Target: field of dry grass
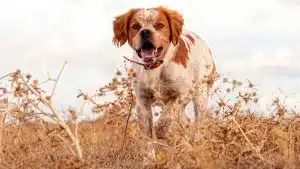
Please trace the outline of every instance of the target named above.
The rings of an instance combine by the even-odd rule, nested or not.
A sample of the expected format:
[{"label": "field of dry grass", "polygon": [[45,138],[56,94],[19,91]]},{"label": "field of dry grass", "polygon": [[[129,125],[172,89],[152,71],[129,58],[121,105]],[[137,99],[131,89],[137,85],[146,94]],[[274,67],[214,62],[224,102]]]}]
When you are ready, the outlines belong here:
[{"label": "field of dry grass", "polygon": [[[124,71],[118,71],[110,83],[106,86],[97,90],[95,94],[79,93],[78,98],[95,105],[91,111],[95,113],[105,112],[104,116],[94,121],[77,121],[78,110],[69,110],[70,119],[66,120],[62,118],[61,114],[52,104],[52,94],[59,80],[59,76],[53,80],[55,86],[51,89],[41,89],[39,81],[19,70],[2,77],[1,80],[9,79],[11,86],[7,87],[0,86],[0,111],[1,115],[0,132],[0,169],[21,168],[40,169],[44,168],[73,169],[77,168],[110,169],[121,169],[125,168],[132,169],[150,168],[173,169],[224,169],[295,169],[300,168],[300,116],[285,106],[279,98],[274,98],[271,111],[268,116],[259,116],[254,108],[259,102],[259,97],[254,85],[250,81],[242,82],[224,77],[217,76],[217,79],[206,79],[207,84],[212,86],[212,100],[216,102],[215,106],[211,110],[210,115],[201,126],[190,123],[182,123],[176,116],[177,108],[166,105],[161,113],[155,115],[161,117],[155,124],[156,139],[145,138],[139,130],[137,122],[131,112],[132,108],[135,104],[131,89],[131,82],[134,78],[134,71],[125,69]],[[95,98],[102,97],[109,92],[113,94],[119,98],[113,103],[98,104]],[[197,88],[190,92],[192,97],[197,94]],[[41,119],[46,116],[53,122],[47,122]],[[237,98],[232,101],[227,98]]]}]

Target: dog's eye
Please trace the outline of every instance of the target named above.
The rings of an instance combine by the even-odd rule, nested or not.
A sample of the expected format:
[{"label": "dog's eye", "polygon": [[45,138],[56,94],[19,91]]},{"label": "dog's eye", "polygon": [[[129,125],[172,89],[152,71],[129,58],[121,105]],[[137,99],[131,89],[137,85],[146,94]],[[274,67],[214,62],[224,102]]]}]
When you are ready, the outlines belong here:
[{"label": "dog's eye", "polygon": [[141,28],[139,24],[134,24],[132,27],[133,29],[138,30]]},{"label": "dog's eye", "polygon": [[155,25],[155,28],[158,30],[160,30],[164,28],[164,24],[160,23],[159,23]]}]

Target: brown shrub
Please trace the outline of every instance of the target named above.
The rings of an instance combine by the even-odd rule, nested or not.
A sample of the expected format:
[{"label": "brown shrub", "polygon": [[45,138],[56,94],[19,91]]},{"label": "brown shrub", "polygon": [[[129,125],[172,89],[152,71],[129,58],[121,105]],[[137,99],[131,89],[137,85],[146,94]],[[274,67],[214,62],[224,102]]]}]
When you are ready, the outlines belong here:
[{"label": "brown shrub", "polygon": [[[239,81],[226,78],[220,79],[213,89],[213,96],[216,103],[203,125],[183,124],[174,116],[176,109],[165,107],[161,114],[172,114],[162,116],[155,124],[157,140],[146,138],[140,131],[137,123],[130,110],[135,105],[131,87],[131,83],[135,75],[133,71],[125,69],[126,74],[119,71],[109,84],[98,90],[95,94],[91,96],[81,91],[78,96],[95,105],[92,112],[97,113],[104,112],[105,116],[94,121],[82,121],[77,123],[77,110],[70,110],[71,119],[57,122],[60,116],[51,110],[40,107],[38,102],[44,102],[38,95],[43,95],[43,90],[39,88],[38,81],[31,81],[32,76],[26,81],[17,82],[18,87],[2,88],[0,109],[2,118],[12,118],[0,126],[1,140],[0,168],[56,168],[60,169],[87,168],[123,168],[138,169],[142,168],[199,169],[216,169],[271,168],[275,169],[286,168],[293,169],[300,168],[300,128],[299,115],[288,110],[278,98],[274,99],[272,107],[273,112],[268,116],[258,116],[254,108],[259,101],[254,84],[249,81],[244,85]],[[94,98],[103,96],[108,92],[113,93],[118,99],[112,103],[98,104]],[[38,92],[34,101],[27,96],[34,94],[30,87],[26,87],[25,83],[31,85]],[[23,75],[19,70],[6,77],[12,77],[14,84],[21,76],[16,77],[17,73]],[[82,157],[77,154],[76,140],[79,140],[78,145],[82,150]],[[40,115],[52,118],[52,122],[43,121]],[[13,95],[22,101],[16,102],[8,96]],[[236,96],[235,100],[228,101],[229,95]],[[7,106],[7,99],[13,102],[12,106]],[[51,95],[43,97],[51,102]]]}]

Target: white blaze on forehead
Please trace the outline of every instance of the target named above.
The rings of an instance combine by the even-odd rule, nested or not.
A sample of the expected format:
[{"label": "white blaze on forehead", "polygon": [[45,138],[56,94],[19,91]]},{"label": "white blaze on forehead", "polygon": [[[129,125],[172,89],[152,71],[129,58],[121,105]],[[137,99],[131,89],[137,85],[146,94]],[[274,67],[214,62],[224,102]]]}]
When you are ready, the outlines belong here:
[{"label": "white blaze on forehead", "polygon": [[151,9],[143,9],[139,11],[135,14],[135,18],[139,21],[142,26],[144,26],[154,23],[157,19],[159,13],[158,12],[158,11]]}]

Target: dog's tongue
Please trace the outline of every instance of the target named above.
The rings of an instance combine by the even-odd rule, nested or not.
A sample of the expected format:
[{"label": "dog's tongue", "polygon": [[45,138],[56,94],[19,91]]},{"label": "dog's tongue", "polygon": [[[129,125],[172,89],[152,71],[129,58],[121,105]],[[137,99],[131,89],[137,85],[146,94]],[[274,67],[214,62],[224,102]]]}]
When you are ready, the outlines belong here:
[{"label": "dog's tongue", "polygon": [[141,49],[141,56],[144,58],[150,58],[154,57],[154,55],[156,51],[156,49]]}]

